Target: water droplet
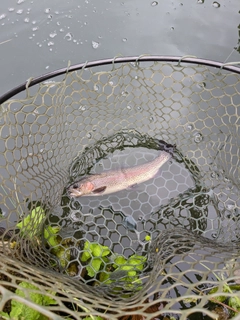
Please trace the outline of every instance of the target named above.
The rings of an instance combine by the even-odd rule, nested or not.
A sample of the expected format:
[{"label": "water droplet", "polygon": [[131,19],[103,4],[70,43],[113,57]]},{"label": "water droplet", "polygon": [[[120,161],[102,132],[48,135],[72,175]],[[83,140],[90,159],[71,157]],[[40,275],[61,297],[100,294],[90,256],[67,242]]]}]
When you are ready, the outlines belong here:
[{"label": "water droplet", "polygon": [[79,105],[79,110],[85,111],[86,109],[86,107],[82,105],[80,107]]},{"label": "water droplet", "polygon": [[151,6],[157,6],[158,4],[158,2],[157,1],[153,1],[151,4]]},{"label": "water droplet", "polygon": [[155,118],[151,117],[149,119],[151,122],[155,120],[153,119]]},{"label": "water droplet", "polygon": [[215,239],[217,238],[217,233],[215,232],[212,233],[212,238]]},{"label": "water droplet", "polygon": [[19,11],[18,9],[16,13],[18,14],[22,14],[23,13],[23,9],[19,9]]},{"label": "water droplet", "polygon": [[50,39],[51,38],[53,38],[58,34],[56,32],[53,32],[49,34]]},{"label": "water droplet", "polygon": [[68,40],[66,41],[71,41],[73,38],[73,34],[69,32],[70,33],[67,33],[64,37],[64,39]]},{"label": "water droplet", "polygon": [[174,27],[171,27],[170,30],[173,31],[174,29]]},{"label": "water droplet", "polygon": [[127,107],[128,110],[131,110],[131,106],[129,104]]},{"label": "water droplet", "polygon": [[47,9],[46,8],[44,12],[48,14],[48,12],[49,14],[51,10],[52,9],[48,8]]},{"label": "water droplet", "polygon": [[63,32],[64,32],[64,29],[62,28],[58,31]]},{"label": "water droplet", "polygon": [[2,20],[6,18],[6,14],[1,14],[0,16],[0,20]]},{"label": "water droplet", "polygon": [[201,89],[207,88],[206,87],[206,83],[205,82],[201,82],[196,85]]},{"label": "water droplet", "polygon": [[219,178],[219,174],[216,172],[212,172],[210,175],[212,179],[218,179]]},{"label": "water droplet", "polygon": [[53,46],[54,44],[54,42],[50,41],[49,41],[47,45],[49,46]]},{"label": "water droplet", "polygon": [[135,230],[137,226],[135,219],[131,216],[126,217],[123,221],[123,225],[129,230]]},{"label": "water droplet", "polygon": [[45,69],[49,69],[49,66],[46,66]]},{"label": "water droplet", "polygon": [[18,0],[17,3],[18,4],[20,4],[26,1],[24,0]]},{"label": "water droplet", "polygon": [[125,42],[127,41],[127,38],[123,38],[122,41]]},{"label": "water droplet", "polygon": [[89,133],[85,136],[90,139],[92,137],[91,133]]},{"label": "water droplet", "polygon": [[138,80],[138,76],[137,75],[133,78],[137,80]]},{"label": "water droplet", "polygon": [[212,5],[214,8],[219,8],[220,7],[220,3],[219,3],[216,1],[214,1]]},{"label": "water droplet", "polygon": [[126,97],[128,94],[128,92],[126,91],[122,91],[121,94],[122,96]]},{"label": "water droplet", "polygon": [[201,133],[196,133],[194,139],[194,140],[196,143],[200,143],[203,139],[203,137]]},{"label": "water droplet", "polygon": [[199,4],[203,4],[205,0],[198,0],[197,3]]},{"label": "water droplet", "polygon": [[141,107],[139,106],[136,107],[138,108],[136,109],[141,110]]},{"label": "water droplet", "polygon": [[96,91],[99,91],[100,89],[100,87],[99,86],[95,84],[93,88],[95,92]]},{"label": "water droplet", "polygon": [[189,124],[187,124],[186,127],[187,131],[192,131],[193,129],[193,125]]},{"label": "water droplet", "polygon": [[225,208],[230,211],[233,211],[236,206],[236,203],[233,201],[230,200],[225,203]]},{"label": "water droplet", "polygon": [[98,42],[92,41],[92,45],[93,49],[97,49],[99,47],[100,43]]},{"label": "water droplet", "polygon": [[12,7],[8,8],[9,13],[10,12],[12,12],[16,9]]}]

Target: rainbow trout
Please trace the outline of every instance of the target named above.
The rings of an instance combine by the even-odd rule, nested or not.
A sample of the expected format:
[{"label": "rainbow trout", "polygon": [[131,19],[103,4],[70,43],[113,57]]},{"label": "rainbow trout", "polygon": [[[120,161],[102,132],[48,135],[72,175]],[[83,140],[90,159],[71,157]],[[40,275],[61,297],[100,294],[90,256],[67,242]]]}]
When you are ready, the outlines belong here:
[{"label": "rainbow trout", "polygon": [[68,194],[70,197],[93,196],[105,195],[117,192],[126,189],[130,189],[136,185],[146,181],[154,177],[158,172],[161,166],[165,163],[171,158],[171,154],[165,151],[161,151],[160,155],[151,161],[141,165],[137,165],[133,167],[125,168],[117,170],[111,170],[104,172],[100,174],[95,174],[87,176],[74,183],[67,188]]}]

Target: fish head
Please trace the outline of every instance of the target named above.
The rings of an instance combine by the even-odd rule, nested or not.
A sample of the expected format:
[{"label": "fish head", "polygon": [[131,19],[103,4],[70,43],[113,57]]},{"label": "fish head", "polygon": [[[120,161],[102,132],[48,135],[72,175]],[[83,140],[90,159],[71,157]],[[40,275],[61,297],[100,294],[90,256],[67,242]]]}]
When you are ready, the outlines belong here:
[{"label": "fish head", "polygon": [[68,194],[69,196],[74,198],[79,197],[90,194],[94,188],[94,184],[89,181],[85,180],[81,180],[79,181],[74,183],[67,188]]}]

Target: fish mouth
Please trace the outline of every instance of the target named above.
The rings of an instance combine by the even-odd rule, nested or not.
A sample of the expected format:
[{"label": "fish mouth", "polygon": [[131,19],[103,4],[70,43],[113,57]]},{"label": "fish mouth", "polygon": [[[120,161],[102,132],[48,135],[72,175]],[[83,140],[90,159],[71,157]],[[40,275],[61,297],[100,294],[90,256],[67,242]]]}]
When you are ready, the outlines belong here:
[{"label": "fish mouth", "polygon": [[67,191],[69,192],[68,193],[69,197],[74,198],[74,197],[78,197],[82,196],[83,193],[80,191],[76,189],[71,189]]}]

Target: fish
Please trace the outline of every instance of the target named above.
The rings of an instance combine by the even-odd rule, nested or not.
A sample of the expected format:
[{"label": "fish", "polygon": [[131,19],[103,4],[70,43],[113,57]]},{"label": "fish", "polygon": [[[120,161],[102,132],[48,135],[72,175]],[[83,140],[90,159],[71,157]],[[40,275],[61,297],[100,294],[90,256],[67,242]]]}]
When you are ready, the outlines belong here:
[{"label": "fish", "polygon": [[84,196],[95,196],[106,195],[121,191],[125,189],[133,189],[137,185],[143,182],[145,182],[156,176],[159,170],[172,156],[169,152],[161,151],[159,155],[155,159],[144,164],[134,166],[115,170],[109,170],[99,174],[94,174],[86,176],[75,182],[67,187],[67,193],[70,198],[76,198]]}]

